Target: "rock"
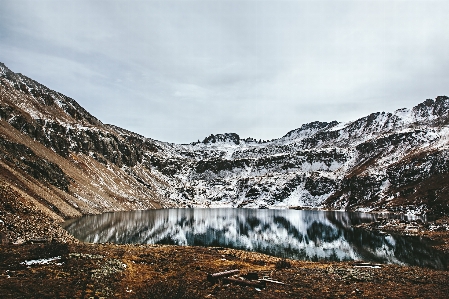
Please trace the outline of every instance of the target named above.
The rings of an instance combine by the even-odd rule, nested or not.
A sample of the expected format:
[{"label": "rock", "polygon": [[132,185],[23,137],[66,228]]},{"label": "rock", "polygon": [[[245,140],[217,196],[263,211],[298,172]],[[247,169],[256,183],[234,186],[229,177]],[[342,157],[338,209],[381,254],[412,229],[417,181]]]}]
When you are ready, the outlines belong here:
[{"label": "rock", "polygon": [[0,232],[0,243],[1,245],[5,245],[9,244],[10,241],[9,240],[8,234],[4,232]]}]

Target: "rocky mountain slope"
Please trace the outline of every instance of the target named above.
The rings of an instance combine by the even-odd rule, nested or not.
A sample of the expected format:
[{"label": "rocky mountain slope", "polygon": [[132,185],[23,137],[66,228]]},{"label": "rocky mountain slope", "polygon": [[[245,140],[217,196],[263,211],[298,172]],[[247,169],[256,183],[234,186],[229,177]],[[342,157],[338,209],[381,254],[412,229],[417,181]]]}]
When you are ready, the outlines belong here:
[{"label": "rocky mountain slope", "polygon": [[22,196],[29,199],[37,206],[55,219],[79,216],[85,214],[119,210],[149,209],[171,206],[168,202],[162,198],[158,190],[165,187],[166,183],[151,174],[149,170],[141,169],[139,175],[133,173],[132,168],[142,162],[145,154],[157,151],[157,144],[150,140],[129,132],[103,124],[80,106],[72,99],[50,89],[21,74],[16,74],[0,64],[0,175],[2,184],[6,185]]},{"label": "rocky mountain slope", "polygon": [[269,141],[260,141],[250,138],[243,139],[234,133],[211,135],[202,141],[185,145],[173,144],[153,140],[114,126],[104,124],[67,96],[52,90],[21,74],[16,74],[0,63],[0,177],[3,185],[17,193],[41,211],[56,220],[87,214],[110,211],[192,206],[211,207],[298,208],[325,208],[355,210],[387,210],[434,214],[449,214],[448,199],[449,157],[448,144],[449,98],[445,96],[426,101],[410,109],[403,109],[390,113],[375,113],[352,122],[313,122],[289,132],[281,138]]},{"label": "rocky mountain slope", "polygon": [[271,207],[298,207],[343,209],[350,210],[384,210],[417,213],[448,214],[448,121],[449,97],[441,96],[433,100],[427,100],[411,109],[401,109],[391,113],[374,113],[352,122],[344,123],[332,122],[328,123],[318,122],[310,123],[288,133],[281,138],[257,143],[254,139],[241,139],[235,134],[210,135],[201,143],[173,146],[180,157],[175,160],[171,158],[164,161],[171,171],[165,173],[171,186],[176,186],[178,192],[172,193],[181,203],[204,206]]}]

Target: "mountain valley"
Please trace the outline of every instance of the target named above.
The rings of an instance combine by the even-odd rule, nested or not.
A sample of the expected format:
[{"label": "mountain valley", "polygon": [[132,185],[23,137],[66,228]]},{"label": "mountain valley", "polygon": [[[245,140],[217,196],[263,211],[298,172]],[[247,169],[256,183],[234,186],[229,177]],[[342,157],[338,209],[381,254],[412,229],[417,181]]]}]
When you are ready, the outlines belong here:
[{"label": "mountain valley", "polygon": [[377,112],[348,123],[330,122],[313,122],[291,131],[281,138],[265,141],[249,138],[243,139],[235,133],[210,135],[202,141],[189,144],[175,144],[153,140],[112,125],[104,124],[70,98],[50,89],[23,75],[12,72],[5,65],[0,65],[1,94],[0,111],[0,170],[3,183],[38,202],[42,208],[55,217],[67,218],[110,211],[178,207],[216,207],[326,209],[370,211],[392,211],[418,214],[443,215],[449,212],[447,196],[448,192],[449,158],[449,98],[445,96],[427,100],[410,109],[401,109],[391,113]]},{"label": "mountain valley", "polygon": [[[104,124],[79,105],[76,101],[0,64],[0,293],[6,298],[279,298],[325,297],[357,298],[363,295],[371,298],[400,297],[446,298],[448,289],[447,254],[449,250],[448,186],[449,166],[449,98],[445,96],[425,101],[410,109],[401,109],[391,113],[375,113],[351,122],[315,122],[303,125],[280,138],[268,141],[240,137],[236,133],[212,134],[199,143],[175,144],[154,140],[112,125]],[[285,209],[271,212],[295,214],[291,217],[272,217],[280,230],[274,230],[261,219],[232,216],[223,223],[224,216],[216,217],[211,234],[218,234],[224,226],[233,232],[243,228],[251,239],[258,239],[249,233],[265,226],[269,235],[277,236],[292,230],[298,238],[318,244],[318,236],[323,234],[332,242],[348,237],[358,243],[361,237],[350,232],[357,230],[363,235],[373,235],[372,251],[396,252],[404,260],[415,259],[409,252],[424,256],[422,266],[437,265],[440,270],[400,265],[360,264],[356,262],[311,262],[285,259],[257,253],[219,247],[187,246],[91,244],[78,241],[59,225],[65,220],[91,214],[119,211],[162,209],[174,207],[228,207]],[[298,213],[286,209],[317,209],[406,213],[439,218],[434,221],[375,220],[360,227],[345,218],[340,223],[331,217],[309,221],[307,226],[296,228]],[[206,280],[206,274],[240,268],[242,276],[255,275],[272,280],[262,289],[222,283],[214,284]],[[177,211],[166,209],[163,217],[172,220],[168,226],[154,225],[156,237],[165,238],[193,219],[183,215],[174,217]],[[383,236],[388,231],[410,234],[410,227],[418,237],[430,238],[433,245],[430,251],[402,244],[401,238]],[[146,237],[148,224],[145,217],[140,225],[133,216],[122,232]],[[121,235],[111,228],[104,233],[117,237]],[[338,235],[333,234],[338,226],[347,232]],[[143,229],[128,229],[134,223]],[[93,225],[79,228],[87,232]],[[244,214],[250,210],[234,210]],[[360,252],[370,253],[361,246]],[[379,241],[385,238],[387,246]],[[291,242],[279,239],[282,244]]]}]

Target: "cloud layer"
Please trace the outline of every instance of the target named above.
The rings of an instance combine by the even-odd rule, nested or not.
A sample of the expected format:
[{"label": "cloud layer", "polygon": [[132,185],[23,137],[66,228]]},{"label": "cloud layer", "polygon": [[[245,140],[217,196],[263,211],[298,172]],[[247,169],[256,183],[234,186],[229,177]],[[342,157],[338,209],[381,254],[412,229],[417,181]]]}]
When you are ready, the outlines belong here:
[{"label": "cloud layer", "polygon": [[449,78],[449,17],[449,1],[233,1],[227,0],[205,1],[42,1],[4,0],[0,12],[0,60],[14,71],[23,73],[54,89],[72,97],[105,123],[111,123],[159,140],[181,143],[196,141],[212,133],[236,132],[242,136],[266,139],[280,137],[290,130],[310,121],[349,121],[376,111],[390,111],[406,106],[410,107],[428,98],[448,94]]}]

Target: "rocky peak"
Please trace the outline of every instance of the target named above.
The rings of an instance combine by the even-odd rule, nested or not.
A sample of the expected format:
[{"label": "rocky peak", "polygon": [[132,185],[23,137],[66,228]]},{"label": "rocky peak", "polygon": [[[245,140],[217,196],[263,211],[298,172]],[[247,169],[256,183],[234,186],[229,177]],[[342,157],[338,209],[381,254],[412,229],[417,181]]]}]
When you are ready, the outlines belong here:
[{"label": "rocky peak", "polygon": [[204,144],[227,143],[229,143],[239,145],[240,143],[240,138],[238,134],[234,133],[226,133],[222,134],[212,134],[204,139],[202,142]]},{"label": "rocky peak", "polygon": [[424,125],[435,125],[439,126],[447,124],[449,120],[449,97],[445,96],[438,96],[435,100],[431,99],[428,99],[422,103],[419,104],[412,109],[415,122]]},{"label": "rocky peak", "polygon": [[4,77],[2,76],[5,76],[8,72],[12,72],[1,62],[0,63],[0,76]]},{"label": "rocky peak", "polygon": [[335,126],[339,124],[340,123],[336,121],[328,122],[324,122],[316,121],[311,123],[303,124],[300,128],[290,131],[279,140],[285,141],[292,140],[300,141],[306,138],[309,138],[318,133],[324,131],[328,130]]}]

